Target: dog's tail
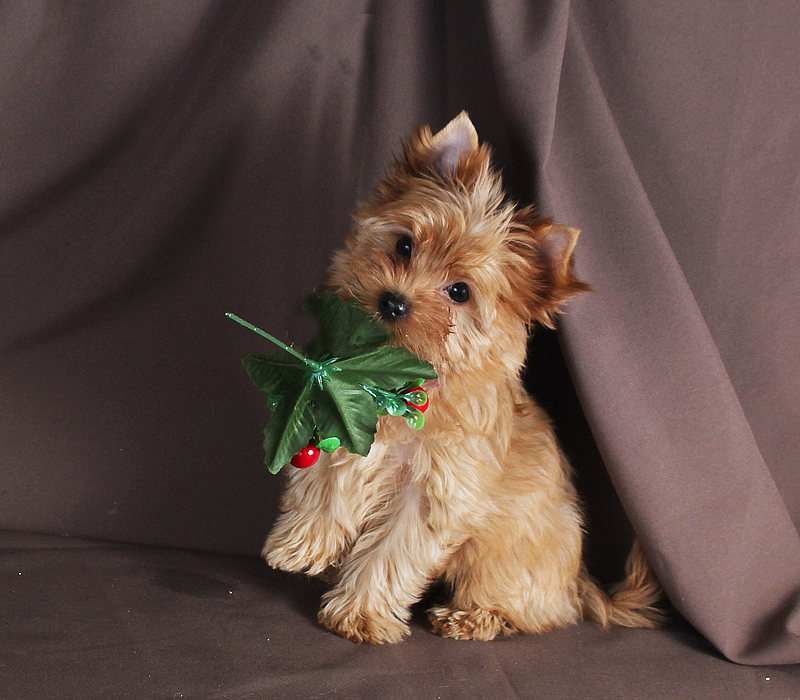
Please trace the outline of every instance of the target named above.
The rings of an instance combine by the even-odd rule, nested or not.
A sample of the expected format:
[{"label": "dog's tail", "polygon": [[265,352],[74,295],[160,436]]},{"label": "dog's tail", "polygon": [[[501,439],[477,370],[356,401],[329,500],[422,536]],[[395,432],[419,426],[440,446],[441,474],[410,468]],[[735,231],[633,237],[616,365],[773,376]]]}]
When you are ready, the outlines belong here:
[{"label": "dog's tail", "polygon": [[579,581],[579,594],[582,606],[583,617],[597,622],[604,626],[613,624],[627,627],[654,628],[661,626],[667,619],[667,615],[657,606],[663,599],[663,592],[645,555],[642,545],[637,538],[628,557],[625,568],[626,578],[608,593],[599,588],[591,579],[584,566]]}]

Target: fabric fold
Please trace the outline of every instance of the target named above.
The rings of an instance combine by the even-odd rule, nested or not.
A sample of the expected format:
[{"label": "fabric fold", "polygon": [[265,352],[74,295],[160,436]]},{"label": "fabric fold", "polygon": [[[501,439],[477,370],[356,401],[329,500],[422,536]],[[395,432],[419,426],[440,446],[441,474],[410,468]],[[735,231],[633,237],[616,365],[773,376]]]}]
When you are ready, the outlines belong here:
[{"label": "fabric fold", "polygon": [[675,606],[731,659],[742,663],[800,662],[800,640],[790,630],[787,619],[799,609],[800,539],[774,480],[764,460],[699,306],[652,208],[613,120],[577,25],[571,23],[551,157],[544,168],[543,202],[558,218],[585,230],[580,243],[579,271],[598,291],[574,303],[563,326],[577,387],[603,456],[634,525],[645,542],[658,573]]}]

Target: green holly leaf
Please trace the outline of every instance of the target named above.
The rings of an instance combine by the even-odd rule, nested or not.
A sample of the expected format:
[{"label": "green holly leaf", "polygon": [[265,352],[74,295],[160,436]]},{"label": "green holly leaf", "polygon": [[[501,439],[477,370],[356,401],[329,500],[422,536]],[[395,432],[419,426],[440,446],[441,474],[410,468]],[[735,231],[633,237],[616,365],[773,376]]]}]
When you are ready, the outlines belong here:
[{"label": "green holly leaf", "polygon": [[390,346],[382,346],[355,356],[335,363],[343,378],[363,385],[395,389],[404,386],[407,382],[421,378],[428,379],[438,378],[436,372],[431,364],[419,358],[407,349]]},{"label": "green holly leaf", "polygon": [[306,364],[283,350],[280,350],[271,355],[251,355],[244,358],[242,362],[248,374],[258,389],[272,395],[280,395],[296,386],[305,375],[307,368]]},{"label": "green holly leaf", "polygon": [[314,395],[312,411],[318,432],[325,436],[334,436],[340,439],[340,446],[353,453],[366,456],[373,442],[377,426],[377,408],[373,399],[361,386],[341,377],[338,373],[331,375],[330,379],[324,383],[322,390],[317,390]]},{"label": "green holly leaf", "polygon": [[306,348],[306,353],[311,357],[322,357],[326,355],[339,358],[349,358],[386,343],[389,339],[388,331],[379,321],[368,314],[353,300],[345,301],[334,295],[323,293],[317,293],[304,298],[303,310],[315,317],[319,325],[319,334]]},{"label": "green holly leaf", "polygon": [[276,474],[314,437],[315,423],[309,400],[313,387],[307,383],[298,385],[297,390],[293,395],[287,396],[279,403],[264,430],[264,440],[265,462],[270,472]]},{"label": "green holly leaf", "polygon": [[377,427],[379,405],[395,398],[403,415],[408,406],[394,395],[400,390],[437,377],[434,367],[406,349],[385,345],[390,336],[384,327],[355,303],[327,294],[314,294],[305,300],[304,309],[318,318],[320,330],[303,355],[267,333],[232,314],[227,315],[279,346],[281,350],[271,355],[250,355],[242,362],[258,389],[269,393],[274,412],[264,432],[265,461],[272,473],[277,472],[314,437],[336,438],[347,451],[366,456],[373,442]]}]

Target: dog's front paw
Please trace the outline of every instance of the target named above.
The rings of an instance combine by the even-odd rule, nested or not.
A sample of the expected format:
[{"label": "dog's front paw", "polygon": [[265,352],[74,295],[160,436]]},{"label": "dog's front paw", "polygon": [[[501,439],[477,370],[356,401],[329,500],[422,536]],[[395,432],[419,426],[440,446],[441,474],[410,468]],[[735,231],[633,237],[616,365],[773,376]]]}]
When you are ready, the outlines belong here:
[{"label": "dog's front paw", "polygon": [[353,642],[374,644],[397,643],[410,634],[409,626],[392,613],[387,606],[369,607],[364,604],[351,606],[340,596],[329,596],[319,613],[318,618],[321,624],[333,632]]},{"label": "dog's front paw", "polygon": [[271,567],[289,572],[302,572],[312,576],[318,576],[337,563],[345,548],[346,542],[339,528],[332,522],[321,522],[308,518],[301,519],[294,513],[287,513],[278,520],[269,535],[262,551],[262,555]]},{"label": "dog's front paw", "polygon": [[501,633],[508,635],[516,632],[515,627],[497,613],[483,609],[460,610],[449,607],[437,607],[428,611],[429,618],[433,625],[433,631],[440,636],[454,639],[487,641],[493,639]]}]

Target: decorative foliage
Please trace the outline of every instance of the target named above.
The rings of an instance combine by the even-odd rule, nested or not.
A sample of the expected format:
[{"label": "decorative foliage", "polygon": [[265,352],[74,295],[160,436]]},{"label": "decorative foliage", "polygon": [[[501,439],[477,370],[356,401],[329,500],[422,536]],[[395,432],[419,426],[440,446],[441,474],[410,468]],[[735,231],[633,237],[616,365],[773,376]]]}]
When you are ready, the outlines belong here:
[{"label": "decorative foliage", "polygon": [[[402,417],[417,430],[425,424],[420,407],[427,408],[427,396],[420,386],[425,379],[435,379],[437,375],[432,365],[405,349],[386,345],[390,338],[386,329],[353,301],[345,301],[333,295],[320,293],[305,298],[304,310],[317,318],[320,332],[302,353],[233,314],[227,316],[269,340],[281,349],[269,355],[251,355],[243,359],[244,367],[257,387],[269,395],[268,404],[273,413],[264,431],[265,462],[272,473],[276,473],[311,444],[315,449],[310,451],[318,456],[318,450],[331,452],[340,447],[366,457],[374,439],[379,412]],[[294,461],[310,466],[303,459]]]}]

